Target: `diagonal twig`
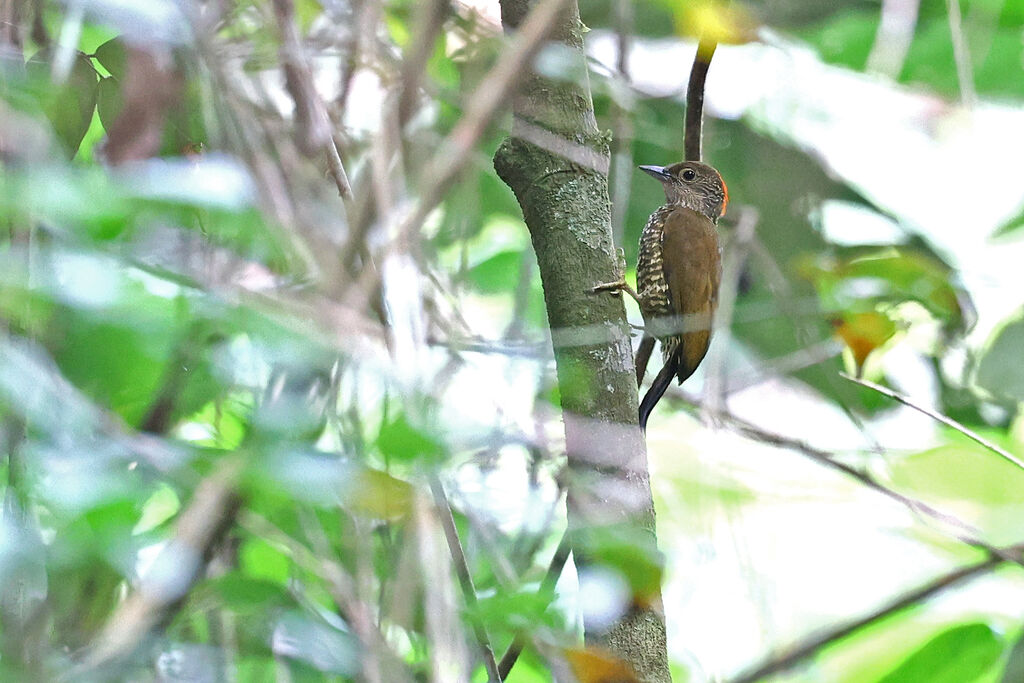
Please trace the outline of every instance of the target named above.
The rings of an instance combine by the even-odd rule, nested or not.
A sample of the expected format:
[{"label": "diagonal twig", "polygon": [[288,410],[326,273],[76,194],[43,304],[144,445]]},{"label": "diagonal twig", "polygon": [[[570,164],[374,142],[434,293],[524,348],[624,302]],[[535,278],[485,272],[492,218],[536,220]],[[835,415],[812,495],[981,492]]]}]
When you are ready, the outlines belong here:
[{"label": "diagonal twig", "polygon": [[973,78],[973,68],[969,49],[963,27],[960,6],[958,0],[946,0],[948,20],[962,104],[970,109],[976,102],[977,96]]},{"label": "diagonal twig", "polygon": [[136,591],[129,596],[108,619],[102,631],[90,647],[81,665],[70,672],[75,676],[109,665],[132,655],[144,640],[166,617],[170,610],[184,599],[205,568],[217,543],[234,522],[241,503],[237,488],[245,462],[242,457],[232,457],[223,461],[214,472],[198,485],[190,505],[180,514],[173,539],[159,555]]},{"label": "diagonal twig", "polygon": [[[843,624],[837,625],[814,634],[786,649],[783,654],[770,658],[732,679],[730,683],[753,683],[767,677],[787,670],[826,647],[831,645],[870,625],[921,603],[959,583],[969,580],[993,569],[1004,562],[1004,557],[991,555],[984,560],[955,569],[899,596],[871,613]],[[1023,546],[1019,545],[1004,549],[1004,552],[1019,555]]]},{"label": "diagonal twig", "polygon": [[870,381],[854,377],[844,373],[840,373],[841,376],[850,381],[878,392],[928,416],[941,423],[961,433],[1019,468],[1024,469],[1024,462],[1008,451],[953,419],[926,407],[915,403],[908,398],[893,390]]},{"label": "diagonal twig", "polygon": [[367,654],[362,659],[363,679],[371,683],[407,682],[412,680],[404,664],[392,651],[374,621],[371,609],[359,594],[355,578],[337,561],[314,552],[259,514],[247,510],[240,515],[239,524],[241,528],[256,536],[281,545],[286,548],[297,565],[324,581],[326,589]]},{"label": "diagonal twig", "polygon": [[[800,440],[763,429],[727,411],[714,413],[715,418],[732,427],[739,433],[761,442],[778,447],[790,449],[823,465],[841,472],[873,490],[903,505],[914,512],[958,530],[938,528],[941,533],[968,546],[984,551],[1005,561],[1024,567],[1024,559],[1019,554],[1015,555],[984,541],[976,528],[954,515],[943,512],[921,501],[893,490],[877,480],[868,473],[853,466],[838,460],[833,453],[812,446]],[[697,406],[696,402],[691,400],[690,405]]]},{"label": "diagonal twig", "polygon": [[[376,260],[381,263],[388,254],[406,250],[410,239],[429,214],[443,199],[446,193],[474,156],[476,143],[484,133],[491,122],[508,103],[509,95],[530,71],[530,63],[556,25],[556,19],[568,4],[568,0],[542,0],[533,7],[507,49],[481,82],[465,107],[465,113],[449,134],[437,145],[437,151],[419,176],[427,182],[416,202],[399,204],[388,219],[395,227],[392,240],[385,254]],[[362,309],[360,297],[365,300],[373,289],[373,282],[378,276],[376,268],[365,267],[355,286],[350,288],[349,302],[356,308]]]},{"label": "diagonal twig", "polygon": [[[553,593],[559,577],[571,551],[571,546],[568,530],[563,536],[549,564],[547,571],[539,589],[538,594],[545,598]],[[504,681],[507,677],[522,651],[526,642],[526,636],[521,632],[517,634],[501,659],[498,668],[500,680]]]},{"label": "diagonal twig", "polygon": [[502,680],[488,636],[479,615],[476,591],[466,557],[459,538],[451,507],[439,478],[433,472],[430,476],[430,486],[454,565],[468,611],[468,617],[482,654],[489,683],[498,683]]},{"label": "diagonal twig", "polygon": [[567,4],[567,0],[542,0],[530,12],[517,32],[508,49],[481,82],[466,107],[465,113],[450,133],[440,144],[437,152],[425,167],[422,177],[432,181],[423,189],[420,199],[399,224],[398,236],[401,240],[421,224],[432,209],[439,203],[450,186],[473,157],[476,143],[485,131],[487,126],[508,102],[508,95],[530,70],[529,65],[556,24],[555,20]]},{"label": "diagonal twig", "polygon": [[352,189],[333,135],[333,126],[325,104],[316,88],[311,70],[304,56],[295,24],[294,0],[273,0],[274,12],[282,38],[281,54],[287,90],[294,101],[298,146],[309,154],[321,148],[326,155],[331,175],[335,182],[339,195],[344,199],[352,199]]}]

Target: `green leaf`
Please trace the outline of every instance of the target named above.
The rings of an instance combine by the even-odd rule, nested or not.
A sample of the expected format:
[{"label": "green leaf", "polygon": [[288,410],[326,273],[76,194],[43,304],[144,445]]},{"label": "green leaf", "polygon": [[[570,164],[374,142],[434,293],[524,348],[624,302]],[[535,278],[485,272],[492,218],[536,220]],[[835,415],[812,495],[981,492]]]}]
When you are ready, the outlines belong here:
[{"label": "green leaf", "polygon": [[141,534],[156,528],[176,515],[182,505],[175,490],[166,484],[161,484],[143,505],[142,514],[132,531],[133,535]]},{"label": "green leaf", "polygon": [[243,575],[237,572],[232,572],[208,581],[208,587],[214,590],[228,608],[237,613],[259,613],[294,604],[293,600],[283,585],[277,582]]},{"label": "green leaf", "polygon": [[121,81],[127,76],[127,49],[125,43],[119,36],[105,42],[96,49],[93,56],[107,71],[115,80]]},{"label": "green leaf", "polygon": [[[351,675],[357,671],[361,651],[352,635],[330,627],[319,621],[314,621],[295,611],[285,615],[278,620],[275,630],[275,653],[279,655],[309,666],[318,671]],[[321,676],[310,680],[322,680]]]},{"label": "green leaf", "polygon": [[579,532],[573,552],[580,552],[589,565],[601,565],[605,568],[617,571],[627,582],[631,589],[634,602],[642,604],[660,592],[664,569],[665,558],[658,550],[651,537],[643,536],[638,537],[630,527],[599,527]]},{"label": "green leaf", "polygon": [[486,294],[495,294],[514,291],[518,281],[523,257],[522,252],[518,250],[511,250],[499,253],[481,262],[468,271],[468,279],[474,284],[477,289]]},{"label": "green leaf", "polygon": [[279,586],[286,585],[291,575],[291,561],[285,553],[276,547],[258,538],[250,538],[244,542],[239,552],[239,565],[248,577],[274,583]]},{"label": "green leaf", "polygon": [[879,683],[967,683],[974,681],[991,668],[1000,658],[1003,648],[1002,641],[987,623],[972,623],[953,627],[934,637],[906,659],[902,664],[881,679]]},{"label": "green leaf", "polygon": [[401,414],[392,421],[382,426],[377,441],[377,447],[385,457],[401,462],[415,461],[423,458],[432,459],[439,458],[443,453],[442,445],[436,439],[410,424],[405,415]]},{"label": "green leaf", "polygon": [[1001,683],[1019,683],[1024,680],[1024,635],[1020,635],[1014,644],[1009,655],[1006,667],[1003,672]]},{"label": "green leaf", "polygon": [[842,12],[831,17],[826,21],[806,30],[802,31],[800,35],[817,49],[823,61],[856,70],[860,70],[864,68],[878,28],[879,14],[877,10],[868,12],[855,10]]},{"label": "green leaf", "polygon": [[376,519],[395,521],[403,519],[410,513],[415,495],[413,488],[409,483],[381,471],[356,465],[348,469],[348,474],[341,488],[342,502],[347,511]]},{"label": "green leaf", "polygon": [[500,589],[497,593],[487,596],[481,596],[478,601],[477,610],[487,627],[488,632],[501,630],[509,635],[522,630],[564,629],[564,620],[558,610],[549,610],[551,602],[550,597],[539,594],[536,586],[529,586],[518,590],[511,590]]},{"label": "green leaf", "polygon": [[123,101],[121,83],[113,77],[103,77],[100,81],[98,88],[97,111],[104,130],[109,132],[123,108]]},{"label": "green leaf", "polygon": [[807,256],[801,259],[799,268],[802,276],[813,281],[827,309],[848,312],[861,312],[873,310],[880,305],[891,307],[910,301],[918,302],[947,329],[964,330],[970,322],[961,305],[962,300],[967,301],[967,293],[955,283],[952,269],[937,257],[915,246],[869,247],[857,246],[837,249],[832,253]]},{"label": "green leaf", "polygon": [[[1022,9],[1018,3],[1008,2],[986,7],[977,0],[969,3],[961,2],[969,16],[986,16],[989,23],[983,50],[978,46],[969,27],[972,20],[966,19],[965,24],[968,47],[972,49],[972,83],[980,94],[1019,97],[1024,95],[1024,81],[1021,77],[1021,61],[1024,51],[1020,38]],[[947,11],[941,2],[923,3],[914,35],[898,76],[901,82],[923,85],[950,97],[958,96],[960,91]],[[856,70],[864,70],[878,37],[880,13],[877,7],[846,8],[839,4],[840,11],[809,27],[799,30],[798,34],[816,48],[823,61]],[[1001,11],[998,24],[994,20]],[[803,3],[826,5],[830,3]]]},{"label": "green leaf", "polygon": [[319,0],[297,0],[295,3],[295,11],[301,31],[304,33],[308,31],[315,20],[323,14],[323,8]]},{"label": "green leaf", "polygon": [[50,84],[50,72],[53,56],[52,51],[48,49],[35,54],[26,65],[26,72],[38,96],[41,108],[49,120],[56,136],[67,150],[69,159],[74,157],[90,125],[98,96],[98,76],[90,59],[82,53],[77,53],[66,82],[60,85]]},{"label": "green leaf", "polygon": [[1024,365],[1021,361],[1021,351],[1024,347],[1024,318],[1018,318],[1003,325],[988,343],[975,371],[974,382],[981,388],[1000,398],[1017,402],[1024,401]]},{"label": "green leaf", "polygon": [[[977,443],[964,439],[890,461],[891,479],[901,487],[907,487],[920,492],[958,502],[967,500],[994,506],[1021,503],[1021,493],[1024,489],[1024,471]],[[1007,516],[1005,509],[1001,514]]]},{"label": "green leaf", "polygon": [[1005,222],[993,233],[993,237],[999,237],[1018,236],[1019,231],[1024,230],[1024,207],[1016,215]]}]

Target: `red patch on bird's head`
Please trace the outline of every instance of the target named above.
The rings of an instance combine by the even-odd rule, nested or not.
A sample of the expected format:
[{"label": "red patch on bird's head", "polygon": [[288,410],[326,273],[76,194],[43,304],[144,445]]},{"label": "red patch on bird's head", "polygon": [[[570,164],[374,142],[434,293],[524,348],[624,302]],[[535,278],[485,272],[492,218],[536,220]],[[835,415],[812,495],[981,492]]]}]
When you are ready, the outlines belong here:
[{"label": "red patch on bird's head", "polygon": [[729,200],[729,195],[727,185],[723,178],[721,181],[722,182],[723,198],[721,213],[724,217]]}]

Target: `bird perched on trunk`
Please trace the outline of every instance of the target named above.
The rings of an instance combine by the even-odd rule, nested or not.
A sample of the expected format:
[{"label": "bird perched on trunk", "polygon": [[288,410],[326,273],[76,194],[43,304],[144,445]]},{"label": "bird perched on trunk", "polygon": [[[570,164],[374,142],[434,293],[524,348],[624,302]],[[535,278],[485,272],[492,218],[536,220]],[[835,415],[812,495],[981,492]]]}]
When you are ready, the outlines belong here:
[{"label": "bird perched on trunk", "polygon": [[645,321],[646,334],[660,340],[664,365],[641,402],[639,412],[640,426],[645,429],[648,417],[674,377],[681,383],[693,374],[707,352],[711,335],[711,319],[716,307],[721,274],[721,264],[716,225],[728,202],[727,188],[718,171],[701,162],[685,161],[667,167],[640,166],[641,170],[662,182],[667,202],[651,215],[641,235],[637,271],[637,292],[633,292],[624,281],[597,286],[594,291],[624,289],[636,298]]}]

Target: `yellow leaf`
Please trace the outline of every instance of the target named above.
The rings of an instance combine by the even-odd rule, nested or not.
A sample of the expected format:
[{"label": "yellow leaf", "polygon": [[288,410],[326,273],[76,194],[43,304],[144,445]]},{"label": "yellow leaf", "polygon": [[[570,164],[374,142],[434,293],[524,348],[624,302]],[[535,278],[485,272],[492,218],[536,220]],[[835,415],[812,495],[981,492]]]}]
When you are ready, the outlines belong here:
[{"label": "yellow leaf", "polygon": [[356,513],[370,517],[392,521],[398,521],[407,515],[411,507],[413,492],[411,485],[384,472],[370,468],[354,469],[346,482],[344,502]]},{"label": "yellow leaf", "polygon": [[677,33],[681,35],[690,36],[725,44],[741,44],[756,40],[756,23],[751,15],[740,6],[715,0],[704,0],[697,2],[677,3],[675,13]]}]

